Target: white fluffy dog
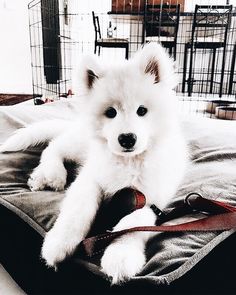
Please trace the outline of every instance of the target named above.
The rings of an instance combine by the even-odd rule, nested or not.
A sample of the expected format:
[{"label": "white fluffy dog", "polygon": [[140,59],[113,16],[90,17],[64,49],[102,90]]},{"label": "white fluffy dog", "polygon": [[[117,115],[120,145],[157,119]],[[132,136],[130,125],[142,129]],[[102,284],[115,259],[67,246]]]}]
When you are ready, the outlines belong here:
[{"label": "white fluffy dog", "polygon": [[[82,108],[82,113],[76,122],[66,122],[56,121],[35,123],[18,131],[3,144],[0,151],[14,151],[27,148],[40,142],[49,141],[48,147],[43,151],[39,165],[33,171],[28,182],[29,187],[33,190],[41,190],[47,187],[57,190],[63,190],[66,183],[66,172],[63,162],[66,158],[82,164],[78,176],[66,192],[66,196],[61,206],[60,214],[53,227],[46,235],[42,249],[42,256],[49,266],[55,266],[67,256],[72,254],[76,247],[85,237],[89,230],[102,199],[109,197],[122,188],[131,187],[141,191],[146,197],[146,206],[126,216],[115,226],[114,231],[136,226],[149,226],[155,224],[156,218],[154,212],[150,209],[150,205],[155,204],[158,208],[163,209],[174,195],[183,176],[187,161],[186,145],[181,134],[176,112],[176,99],[172,89],[177,84],[172,62],[162,47],[156,44],[148,44],[136,54],[134,58],[119,65],[105,66],[93,57],[86,60],[85,66],[82,71],[84,85],[87,91],[87,96]],[[145,245],[147,241],[154,233],[137,232],[125,235],[113,242],[105,251],[101,261],[101,267],[105,274],[112,278],[112,283],[117,284],[129,279],[141,270],[145,262]]]}]

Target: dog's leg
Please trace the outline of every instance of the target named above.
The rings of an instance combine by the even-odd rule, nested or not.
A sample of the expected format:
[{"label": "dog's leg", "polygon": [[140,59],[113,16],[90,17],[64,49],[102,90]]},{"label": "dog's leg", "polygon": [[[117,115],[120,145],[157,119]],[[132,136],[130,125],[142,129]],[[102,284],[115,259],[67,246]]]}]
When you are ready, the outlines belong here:
[{"label": "dog's leg", "polygon": [[40,163],[33,171],[28,181],[28,185],[32,191],[42,190],[46,187],[52,188],[57,191],[63,190],[65,186],[67,177],[67,172],[64,166],[63,162],[65,159],[72,160],[76,161],[78,157],[79,153],[79,144],[73,142],[69,139],[67,134],[63,135],[51,141],[46,149],[42,153]]},{"label": "dog's leg", "polygon": [[57,191],[63,190],[66,183],[67,173],[63,163],[63,158],[60,152],[60,146],[56,146],[52,141],[52,146],[50,142],[48,147],[44,150],[41,156],[40,163],[33,171],[30,176],[28,180],[28,184],[29,188],[33,191],[42,190],[46,187],[51,188]]},{"label": "dog's leg", "polygon": [[[146,260],[145,255],[145,246],[148,239],[154,235],[154,233],[148,232],[133,232],[135,233],[130,233],[121,237],[107,247],[102,258],[101,262],[101,266],[104,273],[108,275],[111,279],[112,284],[118,284],[123,281],[128,280],[139,272],[140,272]],[[152,210],[148,207],[143,207],[145,208],[137,210],[121,219],[119,223],[115,226],[114,231],[126,229],[130,227],[141,226],[150,226],[155,225],[156,216]]]},{"label": "dog's leg", "polygon": [[63,202],[59,216],[51,230],[46,235],[42,249],[42,256],[46,261],[49,266],[55,266],[60,262],[73,253],[76,247],[86,236],[90,228],[98,208],[100,202],[101,196],[100,188],[97,183],[92,180],[91,173],[84,172],[85,166],[79,175],[69,188],[66,196]]}]

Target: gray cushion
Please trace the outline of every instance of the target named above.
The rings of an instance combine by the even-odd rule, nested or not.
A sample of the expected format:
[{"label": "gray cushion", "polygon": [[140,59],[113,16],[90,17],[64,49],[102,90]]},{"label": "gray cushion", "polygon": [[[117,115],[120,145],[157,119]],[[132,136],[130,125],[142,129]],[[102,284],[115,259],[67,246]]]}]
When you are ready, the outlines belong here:
[{"label": "gray cushion", "polygon": [[[172,208],[182,202],[186,195],[192,191],[201,193],[204,197],[228,202],[232,205],[236,205],[236,172],[236,123],[203,118],[198,118],[187,118],[183,120],[183,127],[185,135],[189,142],[191,162],[186,173],[185,178],[169,207]],[[31,171],[38,163],[42,147],[29,149],[24,152],[0,154],[1,169],[0,174],[0,203],[14,212],[37,231],[43,237],[53,224],[58,214],[59,205],[64,196],[64,192],[54,192],[50,191],[32,192],[28,189],[26,182]],[[157,285],[166,285],[181,277],[193,267],[219,244],[232,234],[235,230],[223,231],[225,232],[171,233],[158,233],[153,239],[149,241],[146,252],[147,256],[147,262],[139,275],[132,279],[132,283],[140,281],[146,284]],[[0,141],[2,142],[16,129],[32,121],[52,118],[62,118],[71,119],[76,113],[76,102],[67,102],[42,106],[7,107],[0,109]],[[104,278],[100,270],[98,261],[83,261],[83,265],[102,279]],[[204,215],[194,213],[184,217],[183,221],[195,219]]]}]

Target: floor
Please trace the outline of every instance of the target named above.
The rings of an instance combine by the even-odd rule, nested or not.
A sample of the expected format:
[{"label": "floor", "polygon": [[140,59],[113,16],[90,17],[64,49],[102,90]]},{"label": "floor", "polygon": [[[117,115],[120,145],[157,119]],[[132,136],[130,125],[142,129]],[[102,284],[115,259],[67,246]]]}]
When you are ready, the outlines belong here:
[{"label": "floor", "polygon": [[12,105],[29,100],[33,98],[33,95],[27,94],[1,94],[0,92],[0,105],[9,106],[7,105]]},{"label": "floor", "polygon": [[0,263],[0,294],[9,295],[25,295],[25,294],[21,289],[10,276],[5,270]]}]

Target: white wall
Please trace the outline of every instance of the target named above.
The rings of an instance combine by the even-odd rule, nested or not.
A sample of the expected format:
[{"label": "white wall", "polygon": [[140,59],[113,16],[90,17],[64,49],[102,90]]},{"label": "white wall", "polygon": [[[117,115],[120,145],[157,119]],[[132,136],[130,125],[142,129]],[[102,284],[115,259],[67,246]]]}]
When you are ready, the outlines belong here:
[{"label": "white wall", "polygon": [[32,93],[31,66],[28,20],[28,9],[27,5],[30,0],[0,0],[0,93]]}]

